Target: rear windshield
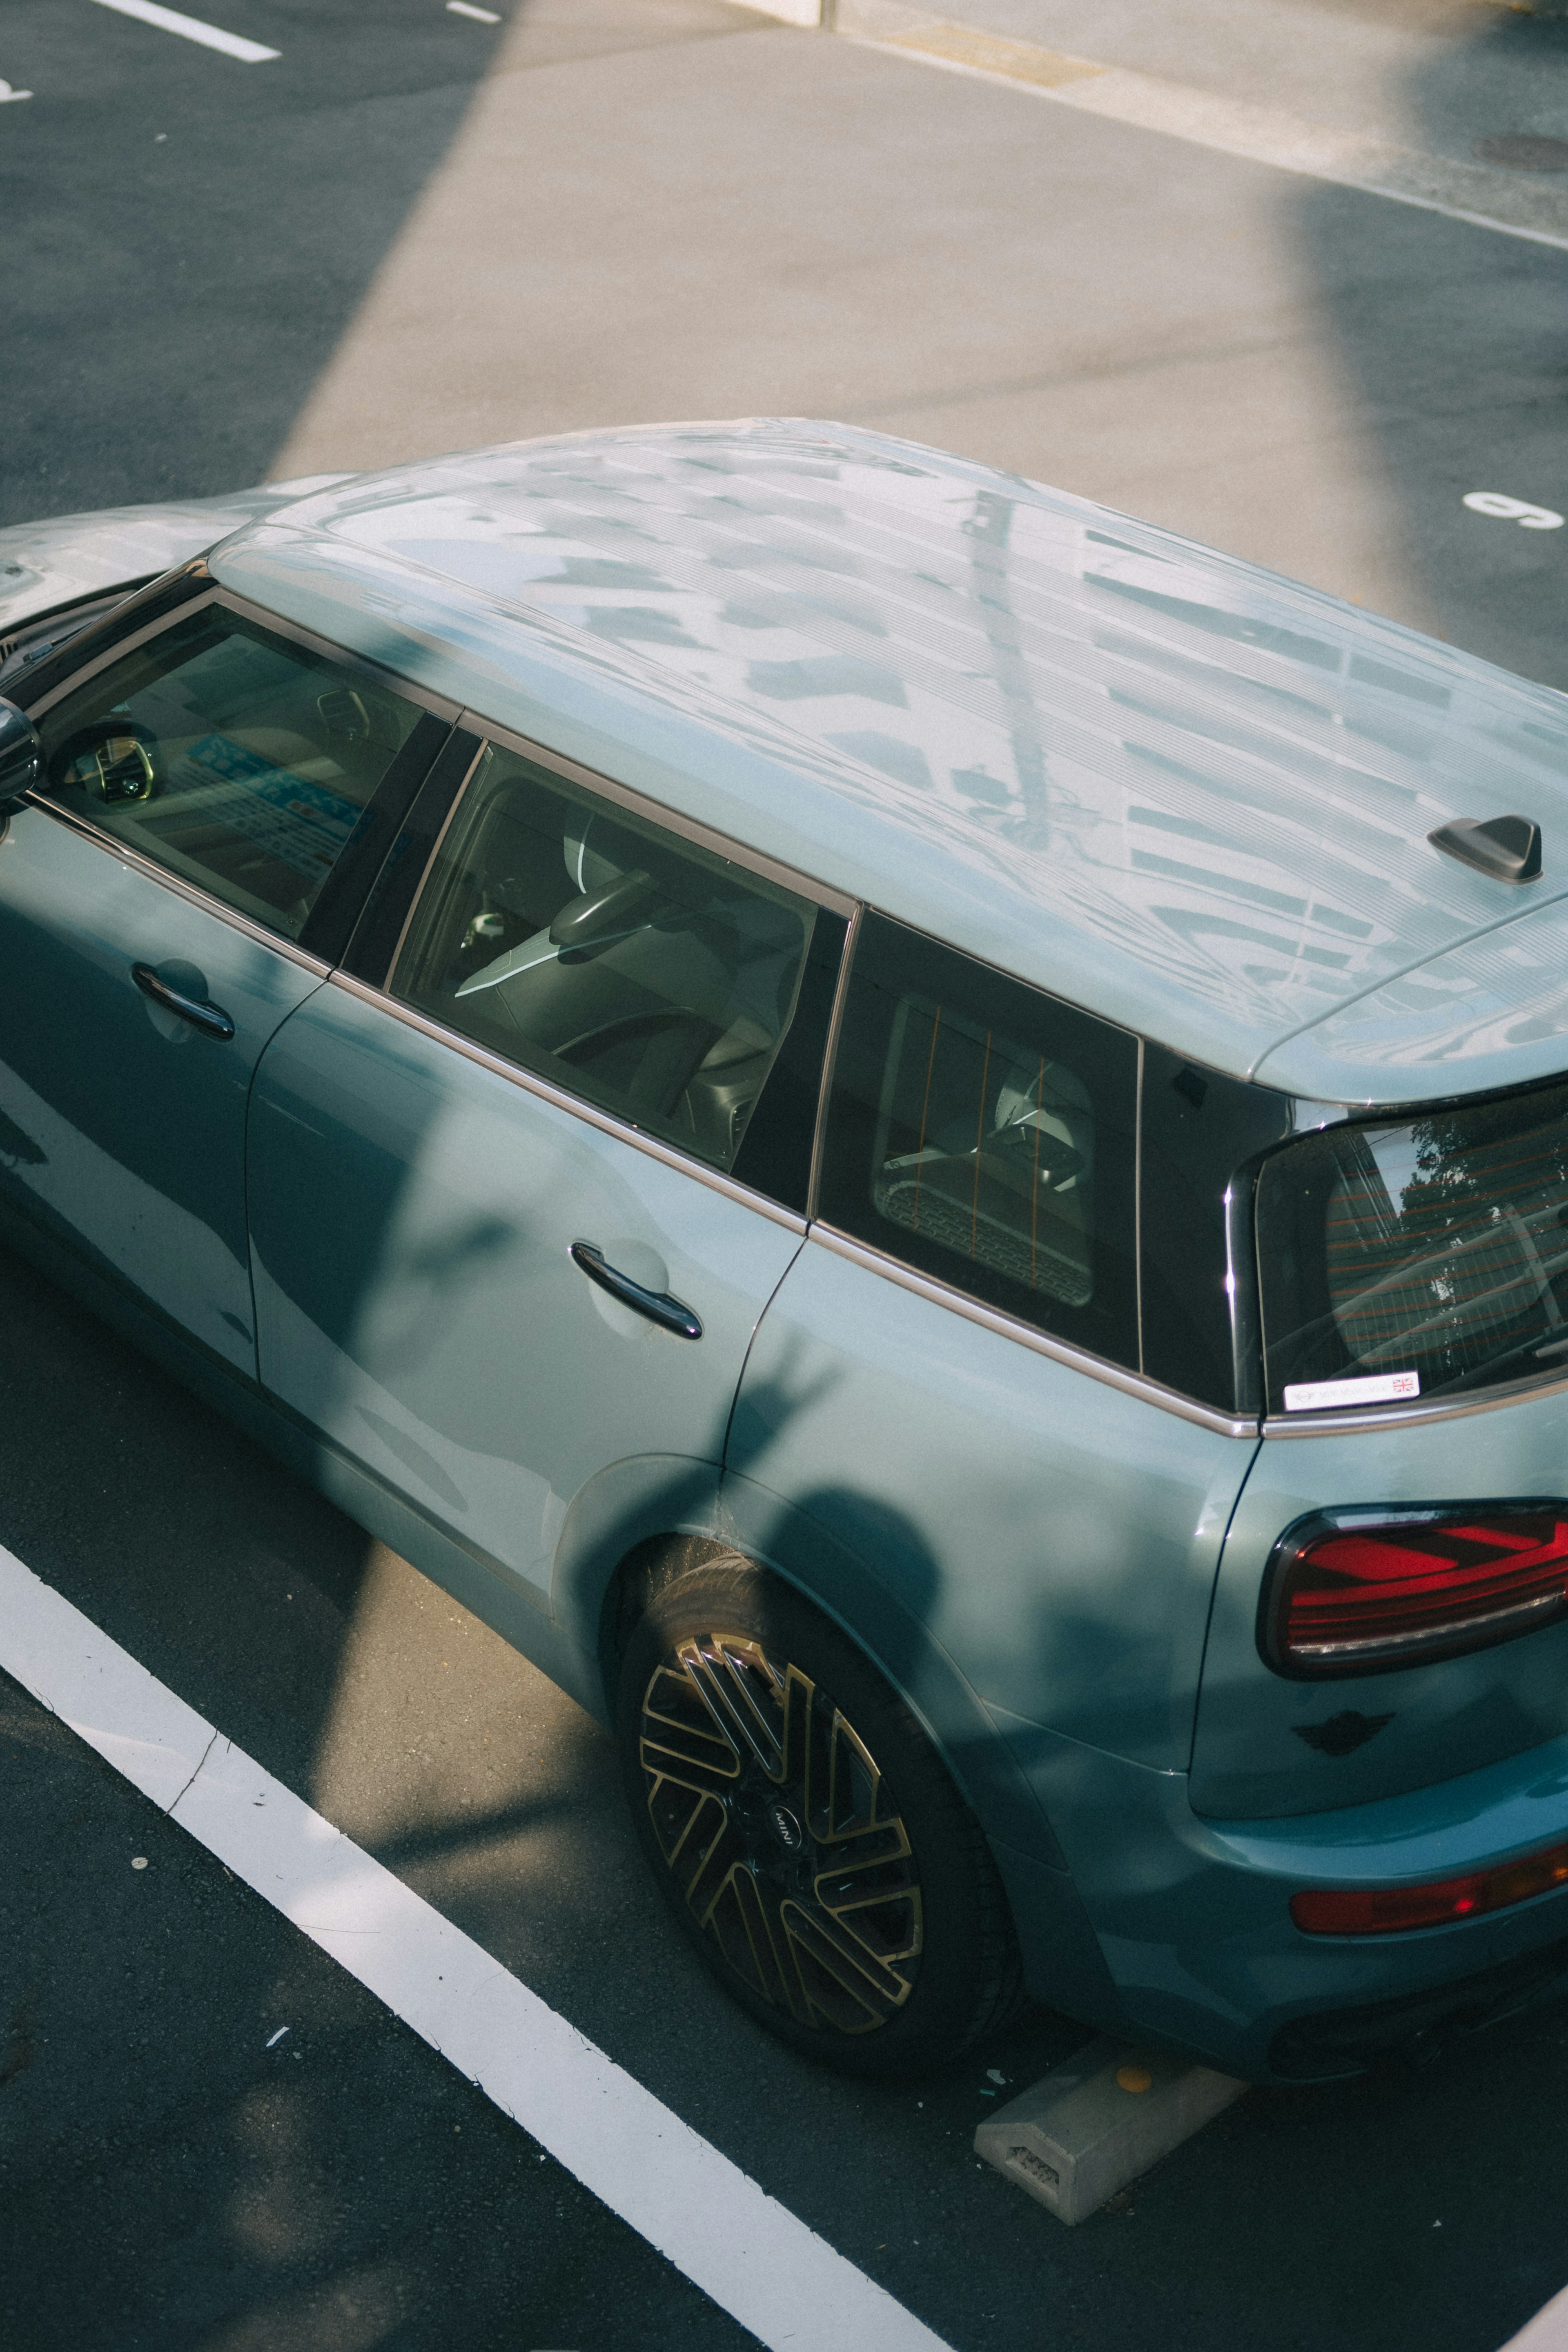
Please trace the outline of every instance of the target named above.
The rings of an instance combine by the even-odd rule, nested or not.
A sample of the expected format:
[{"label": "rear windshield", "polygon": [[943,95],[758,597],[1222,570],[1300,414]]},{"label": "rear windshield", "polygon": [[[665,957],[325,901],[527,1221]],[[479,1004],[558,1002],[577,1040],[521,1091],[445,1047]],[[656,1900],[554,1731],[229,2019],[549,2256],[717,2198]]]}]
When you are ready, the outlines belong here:
[{"label": "rear windshield", "polygon": [[1402,1402],[1568,1369],[1568,1086],[1445,1111],[1410,1123],[1340,1126],[1302,1140],[1265,1164],[1258,1186],[1258,1234],[1270,1411],[1278,1412]]}]

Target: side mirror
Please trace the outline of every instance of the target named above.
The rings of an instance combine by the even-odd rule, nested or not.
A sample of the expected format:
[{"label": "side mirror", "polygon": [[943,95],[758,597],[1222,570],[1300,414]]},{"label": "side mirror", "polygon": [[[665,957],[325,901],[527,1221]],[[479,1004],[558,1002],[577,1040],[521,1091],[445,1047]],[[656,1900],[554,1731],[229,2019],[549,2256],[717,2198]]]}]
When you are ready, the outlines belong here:
[{"label": "side mirror", "polygon": [[30,719],[13,704],[0,697],[0,815],[9,811],[41,777],[43,768],[41,738]]}]

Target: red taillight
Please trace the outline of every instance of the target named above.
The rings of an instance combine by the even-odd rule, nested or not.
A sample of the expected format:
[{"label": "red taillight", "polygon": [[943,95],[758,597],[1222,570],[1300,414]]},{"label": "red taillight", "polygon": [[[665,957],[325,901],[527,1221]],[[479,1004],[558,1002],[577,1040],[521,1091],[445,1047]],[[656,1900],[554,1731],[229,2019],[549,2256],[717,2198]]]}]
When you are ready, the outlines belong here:
[{"label": "red taillight", "polygon": [[1292,1896],[1290,1906],[1294,1924],[1305,1933],[1320,1935],[1360,1935],[1394,1933],[1457,1922],[1513,1905],[1568,1883],[1568,1844],[1560,1844],[1540,1853],[1493,1869],[1423,1886],[1390,1889],[1302,1891]]},{"label": "red taillight", "polygon": [[1262,1656],[1274,1670],[1294,1676],[1337,1676],[1414,1665],[1511,1638],[1568,1614],[1568,1503],[1550,1500],[1324,1512],[1293,1526],[1277,1543],[1264,1581],[1259,1627]]}]

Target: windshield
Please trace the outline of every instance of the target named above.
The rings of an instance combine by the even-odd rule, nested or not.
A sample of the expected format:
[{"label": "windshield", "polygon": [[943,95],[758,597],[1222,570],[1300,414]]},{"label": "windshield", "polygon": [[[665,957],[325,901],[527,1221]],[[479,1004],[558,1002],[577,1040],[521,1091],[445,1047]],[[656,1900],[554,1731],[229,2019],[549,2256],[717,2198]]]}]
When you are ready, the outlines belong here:
[{"label": "windshield", "polygon": [[1258,1189],[1258,1233],[1270,1410],[1276,1412],[1390,1402],[1568,1369],[1568,1087],[1445,1110],[1409,1123],[1342,1126],[1304,1139],[1264,1165]]}]

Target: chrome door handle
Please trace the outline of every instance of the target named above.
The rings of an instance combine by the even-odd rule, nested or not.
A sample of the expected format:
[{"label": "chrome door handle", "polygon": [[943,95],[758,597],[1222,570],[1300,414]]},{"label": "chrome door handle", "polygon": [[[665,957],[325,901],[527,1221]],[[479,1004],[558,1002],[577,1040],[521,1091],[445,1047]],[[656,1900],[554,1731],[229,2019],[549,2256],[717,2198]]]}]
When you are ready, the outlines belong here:
[{"label": "chrome door handle", "polygon": [[131,966],[131,977],[141,992],[164,1009],[189,1022],[204,1034],[221,1041],[232,1039],[235,1034],[234,1022],[221,1008],[211,1003],[186,995],[162,978],[154,968],[142,962]]},{"label": "chrome door handle", "polygon": [[599,1287],[673,1335],[694,1340],[703,1337],[703,1325],[695,1312],[671,1295],[653,1292],[609,1265],[596,1245],[576,1241],[569,1246],[572,1262]]}]

